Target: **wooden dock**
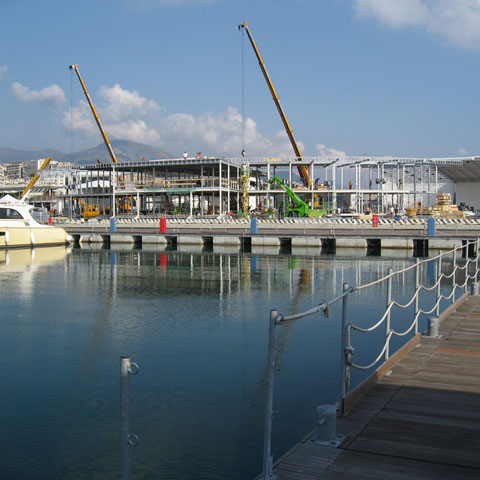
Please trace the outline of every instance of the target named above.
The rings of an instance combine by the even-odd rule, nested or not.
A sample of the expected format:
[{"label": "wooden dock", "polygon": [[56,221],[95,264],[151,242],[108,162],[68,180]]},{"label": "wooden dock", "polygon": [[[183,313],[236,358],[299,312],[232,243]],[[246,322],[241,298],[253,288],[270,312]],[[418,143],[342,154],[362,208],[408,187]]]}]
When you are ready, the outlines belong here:
[{"label": "wooden dock", "polygon": [[341,479],[358,480],[381,479],[403,480],[422,479],[480,479],[480,297],[469,297],[440,324],[440,339],[426,338],[393,368],[390,374],[381,378],[354,404],[350,414],[337,420],[337,432],[347,436],[339,448],[320,446],[306,439],[295,446],[276,462],[274,472],[279,480],[334,480]]}]

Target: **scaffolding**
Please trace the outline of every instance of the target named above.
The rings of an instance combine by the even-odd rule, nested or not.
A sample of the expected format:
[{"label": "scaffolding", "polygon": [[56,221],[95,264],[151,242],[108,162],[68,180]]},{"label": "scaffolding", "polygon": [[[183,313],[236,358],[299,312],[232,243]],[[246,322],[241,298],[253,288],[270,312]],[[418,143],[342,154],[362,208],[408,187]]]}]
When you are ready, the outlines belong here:
[{"label": "scaffolding", "polygon": [[268,181],[274,177],[279,177],[313,209],[321,207],[329,212],[345,214],[361,214],[403,212],[408,208],[433,205],[440,187],[452,181],[438,171],[441,165],[461,165],[466,159],[441,159],[377,157],[364,157],[305,157],[301,164],[308,168],[310,178],[315,179],[308,188],[303,185],[297,173],[299,159],[257,158],[218,158],[212,157],[171,159],[88,165],[77,170],[62,199],[70,216],[78,213],[80,203],[99,205],[100,211],[119,216],[177,215],[190,216],[257,215],[264,213],[282,215],[282,207],[286,204],[285,191]]}]

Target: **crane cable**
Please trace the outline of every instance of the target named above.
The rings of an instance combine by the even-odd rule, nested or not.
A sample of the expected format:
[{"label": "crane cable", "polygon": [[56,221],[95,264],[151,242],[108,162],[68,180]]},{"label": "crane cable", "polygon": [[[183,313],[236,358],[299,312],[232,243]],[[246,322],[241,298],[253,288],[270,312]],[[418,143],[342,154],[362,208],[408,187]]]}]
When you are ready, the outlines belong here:
[{"label": "crane cable", "polygon": [[73,131],[73,76],[71,72],[70,77],[70,158],[72,161],[73,155],[74,144]]},{"label": "crane cable", "polygon": [[241,140],[242,156],[245,151],[245,79],[244,56],[244,29],[242,29],[241,42],[241,121],[242,125],[241,126],[241,133],[242,137]]}]

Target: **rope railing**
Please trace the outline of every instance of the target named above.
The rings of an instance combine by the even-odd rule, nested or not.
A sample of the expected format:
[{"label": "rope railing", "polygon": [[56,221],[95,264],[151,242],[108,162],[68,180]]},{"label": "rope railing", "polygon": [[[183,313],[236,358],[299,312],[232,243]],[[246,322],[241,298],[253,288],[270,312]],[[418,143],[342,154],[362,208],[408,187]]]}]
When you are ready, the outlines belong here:
[{"label": "rope railing", "polygon": [[[442,301],[455,302],[456,290],[460,288],[467,292],[469,283],[478,290],[480,250],[480,238],[474,241],[424,260],[417,259],[416,263],[396,271],[390,268],[387,275],[365,284],[353,286],[344,283],[342,293],[329,301],[325,301],[306,311],[290,315],[284,315],[274,310],[270,311],[269,337],[267,371],[267,400],[266,404],[263,467],[263,480],[273,480],[273,458],[271,451],[272,418],[274,417],[273,398],[274,377],[277,366],[275,362],[276,328],[321,312],[326,318],[330,316],[332,306],[340,302],[342,306],[341,368],[340,401],[340,412],[345,413],[345,399],[350,390],[351,368],[366,371],[372,369],[383,359],[387,361],[390,357],[390,345],[393,337],[405,337],[411,333],[418,334],[420,317],[434,313],[438,318]],[[385,309],[379,320],[369,327],[358,326],[348,322],[348,304],[350,295],[387,283]],[[371,333],[384,325],[385,335],[379,352],[373,361],[365,365],[352,361],[356,350],[352,344],[352,332]],[[401,303],[393,298],[393,280],[410,271],[415,271],[415,291],[406,303]],[[411,322],[402,332],[391,327],[391,317],[394,310],[404,310],[413,306],[413,317]],[[429,286],[421,283],[420,276],[423,266],[430,263],[436,264],[435,282]],[[434,292],[435,302],[431,308],[419,308],[420,296],[421,292]],[[442,259],[453,255],[452,270],[449,274],[442,272]],[[465,265],[457,264],[457,250],[465,252]],[[451,290],[447,296],[441,292],[442,283],[448,282]],[[464,283],[457,282],[458,272],[464,272]],[[475,256],[469,259],[469,252],[475,250]],[[469,273],[469,268],[474,264],[474,273]]]}]

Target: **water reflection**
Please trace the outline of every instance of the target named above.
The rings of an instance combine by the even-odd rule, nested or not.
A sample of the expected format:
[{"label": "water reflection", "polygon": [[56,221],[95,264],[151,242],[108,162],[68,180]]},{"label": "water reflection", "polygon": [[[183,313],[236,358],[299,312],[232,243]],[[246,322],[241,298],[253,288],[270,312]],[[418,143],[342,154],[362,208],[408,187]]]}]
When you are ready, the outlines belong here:
[{"label": "water reflection", "polygon": [[[261,468],[265,362],[269,311],[272,307],[285,314],[298,313],[340,293],[344,281],[352,285],[373,281],[389,271],[410,265],[415,259],[407,258],[309,254],[293,255],[240,252],[218,247],[199,253],[156,246],[140,250],[130,246],[123,248],[42,249],[0,252],[0,299],[2,306],[0,349],[2,395],[0,399],[0,420],[5,430],[0,443],[5,464],[3,478],[69,479],[74,478],[119,478],[119,357],[128,354],[141,365],[141,372],[132,383],[132,430],[139,434],[142,442],[132,451],[133,478],[232,479],[254,478]],[[278,363],[282,366],[276,382],[275,407],[281,414],[274,426],[274,455],[282,453],[313,427],[315,406],[336,400],[338,385],[339,314],[334,308],[328,320],[319,315],[287,326],[279,331]],[[357,324],[367,323],[386,292],[381,284],[370,294],[357,297],[351,308]],[[409,273],[395,281],[396,294],[405,296],[413,280]],[[27,291],[30,302],[22,301]]]}]

